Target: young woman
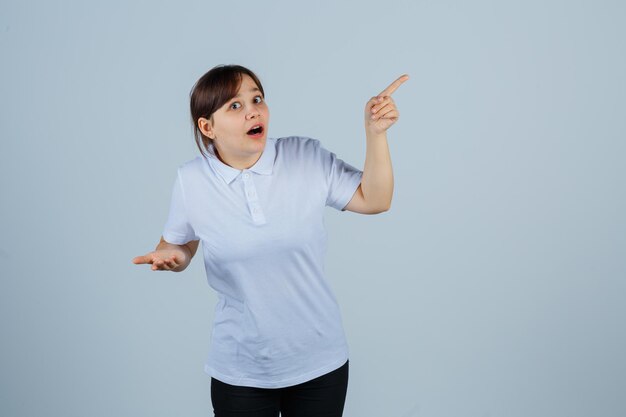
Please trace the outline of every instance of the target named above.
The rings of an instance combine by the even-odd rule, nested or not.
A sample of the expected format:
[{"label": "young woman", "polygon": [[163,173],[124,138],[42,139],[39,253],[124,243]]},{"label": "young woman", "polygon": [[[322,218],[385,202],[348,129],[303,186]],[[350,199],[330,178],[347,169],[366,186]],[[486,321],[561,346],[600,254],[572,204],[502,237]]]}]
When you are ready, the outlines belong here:
[{"label": "young woman", "polygon": [[154,251],[132,259],[135,264],[152,264],[152,270],[182,271],[188,266],[201,240],[208,283],[218,293],[210,350],[204,371],[211,376],[212,403],[217,417],[302,416],[342,416],[348,380],[348,351],[338,305],[325,276],[323,263],[326,250],[326,234],[323,222],[324,206],[366,214],[380,213],[389,209],[393,191],[393,175],[385,131],[398,120],[399,115],[391,95],[409,76],[403,75],[367,103],[365,108],[366,158],[363,172],[349,165],[321,146],[318,140],[302,137],[268,138],[269,112],[261,82],[251,70],[235,65],[214,67],[198,80],[191,92],[191,114],[201,155],[179,167],[173,190],[169,215],[160,242]]}]

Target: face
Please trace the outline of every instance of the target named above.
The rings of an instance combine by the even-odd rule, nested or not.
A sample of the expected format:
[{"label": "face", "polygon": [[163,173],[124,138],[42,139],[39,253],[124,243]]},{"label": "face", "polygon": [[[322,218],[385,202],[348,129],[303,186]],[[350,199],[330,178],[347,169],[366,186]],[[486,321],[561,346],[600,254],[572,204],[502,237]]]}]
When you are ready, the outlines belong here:
[{"label": "face", "polygon": [[261,155],[265,147],[269,118],[269,110],[262,94],[255,82],[247,74],[242,74],[242,81],[236,96],[231,99],[213,114],[212,121],[202,118],[198,120],[199,129],[207,136],[212,139],[222,161],[227,164],[239,169],[245,169],[255,164]]}]

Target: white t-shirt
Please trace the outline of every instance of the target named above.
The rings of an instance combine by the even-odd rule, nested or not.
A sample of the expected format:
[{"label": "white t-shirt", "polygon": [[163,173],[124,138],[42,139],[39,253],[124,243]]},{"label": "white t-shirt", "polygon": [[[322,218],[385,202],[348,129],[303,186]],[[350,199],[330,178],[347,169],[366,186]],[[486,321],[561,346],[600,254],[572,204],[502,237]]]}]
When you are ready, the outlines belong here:
[{"label": "white t-shirt", "polygon": [[207,374],[227,384],[267,388],[279,388],[302,383],[337,369],[348,360],[348,350],[339,308],[325,275],[324,268],[327,240],[323,217],[325,205],[342,211],[360,184],[362,172],[338,158],[320,145],[319,140],[296,136],[275,139],[268,137],[264,151],[254,166],[241,170],[226,165],[213,155],[206,158],[200,156],[180,166],[173,190],[169,216],[163,232],[164,240],[174,244],[183,244],[193,240],[201,240],[208,283],[218,294],[209,353],[204,367]]}]

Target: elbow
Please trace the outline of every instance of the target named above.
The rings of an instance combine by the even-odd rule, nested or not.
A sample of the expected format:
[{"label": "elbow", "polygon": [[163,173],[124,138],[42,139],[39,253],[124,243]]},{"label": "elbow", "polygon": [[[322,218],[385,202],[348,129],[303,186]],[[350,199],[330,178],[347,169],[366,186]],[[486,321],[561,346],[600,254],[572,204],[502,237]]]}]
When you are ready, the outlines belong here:
[{"label": "elbow", "polygon": [[370,212],[370,214],[378,214],[389,211],[391,207],[391,203],[390,203],[383,206],[379,206],[371,209]]},{"label": "elbow", "polygon": [[389,211],[391,209],[392,199],[392,195],[389,195],[388,198],[382,199],[382,201],[378,201],[377,204],[374,205],[375,209],[375,214],[377,214]]},{"label": "elbow", "polygon": [[391,208],[392,201],[391,198],[381,207],[380,213],[389,211]]}]

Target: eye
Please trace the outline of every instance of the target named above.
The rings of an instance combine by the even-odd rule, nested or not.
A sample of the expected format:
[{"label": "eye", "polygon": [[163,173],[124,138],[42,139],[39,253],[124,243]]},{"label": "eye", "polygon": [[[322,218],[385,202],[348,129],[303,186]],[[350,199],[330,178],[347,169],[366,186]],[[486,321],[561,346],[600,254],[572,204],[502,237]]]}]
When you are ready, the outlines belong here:
[{"label": "eye", "polygon": [[263,97],[261,96],[256,96],[254,100],[256,104],[257,103],[261,103],[263,101]]},{"label": "eye", "polygon": [[239,102],[233,102],[230,106],[231,109],[237,109],[242,106],[241,105]]}]

